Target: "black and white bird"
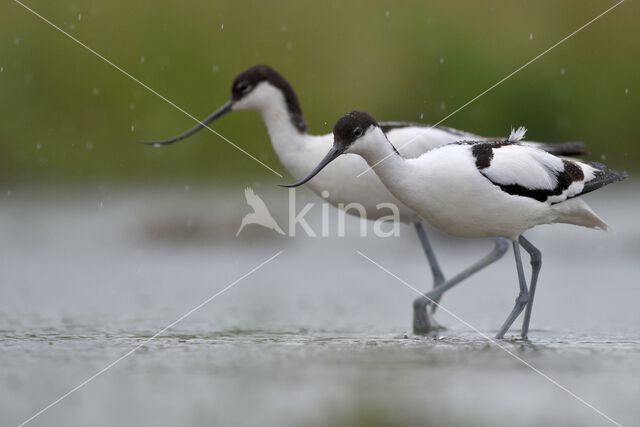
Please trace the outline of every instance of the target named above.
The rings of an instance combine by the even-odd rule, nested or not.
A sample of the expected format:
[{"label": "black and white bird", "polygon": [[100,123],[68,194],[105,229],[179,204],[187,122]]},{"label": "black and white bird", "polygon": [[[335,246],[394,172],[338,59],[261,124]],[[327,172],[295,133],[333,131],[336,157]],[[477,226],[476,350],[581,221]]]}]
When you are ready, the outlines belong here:
[{"label": "black and white bird", "polygon": [[[446,145],[429,151],[416,158],[408,159],[399,154],[377,122],[368,113],[353,111],[340,118],[333,130],[334,140],[332,147],[316,167],[303,179],[290,186],[298,186],[307,182],[341,155],[349,153],[359,155],[369,164],[394,196],[436,228],[450,235],[471,238],[486,237],[503,238],[512,241],[516,262],[520,291],[513,309],[495,337],[502,338],[526,306],[521,333],[522,339],[527,337],[533,299],[541,263],[541,252],[523,236],[524,232],[540,224],[564,223],[605,230],[608,225],[595,214],[580,196],[627,177],[627,173],[611,170],[602,164],[564,159],[521,142],[526,130],[522,128],[512,132],[508,139],[496,141],[465,141]],[[532,261],[532,274],[528,290],[520,255],[520,245],[528,252]],[[425,294],[426,299],[435,300],[453,285],[446,283]]]},{"label": "black and white bird", "polygon": [[[168,140],[147,142],[156,146],[170,144],[183,140],[230,112],[244,110],[258,111],[264,120],[274,149],[283,165],[295,179],[300,179],[319,162],[331,146],[333,139],[332,134],[320,135],[310,135],[298,98],[291,85],[277,72],[269,66],[257,65],[239,74],[233,82],[231,89],[231,100],[190,130]],[[444,284],[445,279],[420,218],[415,212],[392,195],[373,172],[354,179],[354,177],[368,168],[366,162],[358,156],[347,154],[334,162],[308,186],[318,195],[328,191],[328,197],[322,197],[335,206],[358,203],[364,207],[368,218],[374,220],[390,213],[386,210],[377,209],[380,204],[390,203],[398,207],[401,221],[414,224],[432,271],[434,288]],[[380,127],[404,157],[414,158],[432,149],[463,139],[482,140],[479,136],[449,128],[402,122],[380,123]],[[457,283],[500,258],[509,247],[505,240],[496,240],[494,249],[486,257],[448,281]],[[577,155],[584,153],[584,145],[578,142],[551,144],[528,142],[529,145],[562,155]],[[416,299],[414,306],[414,332],[419,333],[429,332],[430,327],[425,314],[426,306],[423,299]]]}]

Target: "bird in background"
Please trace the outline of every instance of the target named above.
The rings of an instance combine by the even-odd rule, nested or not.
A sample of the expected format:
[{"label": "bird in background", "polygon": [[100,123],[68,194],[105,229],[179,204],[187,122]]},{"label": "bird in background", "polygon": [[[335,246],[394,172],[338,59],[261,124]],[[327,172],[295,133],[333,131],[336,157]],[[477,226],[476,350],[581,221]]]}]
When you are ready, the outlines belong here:
[{"label": "bird in background", "polygon": [[[522,128],[512,132],[508,139],[492,141],[462,141],[431,150],[414,159],[404,158],[389,140],[376,120],[365,112],[353,111],[339,119],[333,130],[334,143],[323,159],[304,179],[286,187],[296,187],[307,182],[337,158],[348,153],[359,155],[369,164],[392,193],[434,227],[450,235],[469,238],[490,237],[508,239],[512,244],[516,262],[519,290],[514,307],[495,337],[502,339],[517,317],[526,309],[521,331],[521,338],[527,339],[533,301],[542,261],[541,253],[522,233],[541,224],[564,223],[605,230],[609,227],[586,203],[580,196],[626,178],[627,173],[608,169],[604,164],[566,159],[522,143],[526,130]],[[437,303],[437,298],[454,285],[446,283],[423,295],[429,304]],[[532,270],[529,287],[526,282],[520,252],[520,246],[530,255]]]},{"label": "bird in background", "polygon": [[[265,65],[256,65],[238,74],[231,86],[231,99],[221,107],[194,127],[175,137],[167,140],[144,142],[154,146],[173,144],[190,136],[231,112],[245,110],[257,111],[261,114],[268,131],[272,145],[280,160],[294,179],[301,179],[319,162],[331,147],[333,140],[333,134],[315,135],[310,133],[298,98],[291,84],[273,68]],[[337,159],[309,185],[311,190],[336,207],[357,203],[364,208],[368,219],[375,220],[389,213],[385,210],[378,209],[378,205],[390,203],[398,207],[401,221],[414,226],[419,239],[430,266],[434,288],[445,284],[458,283],[501,258],[508,249],[508,242],[500,238],[494,240],[494,247],[485,257],[447,281],[433,249],[420,216],[390,192],[375,173],[370,172],[355,178],[369,167],[360,156],[346,155]],[[380,123],[380,128],[404,157],[415,158],[432,149],[463,139],[481,140],[485,138],[466,132],[446,127],[395,121]],[[420,297],[414,301],[413,329],[416,334],[432,333],[434,323],[428,321],[424,299]],[[525,143],[557,154],[568,156],[584,154],[584,145],[579,142],[553,144],[534,142]],[[328,197],[320,196],[324,192],[328,192]]]},{"label": "bird in background", "polygon": [[271,214],[265,203],[259,196],[255,194],[252,188],[248,187],[243,190],[247,204],[253,209],[253,212],[246,214],[243,218],[240,226],[236,234],[236,238],[246,225],[255,224],[271,229],[282,235],[285,234]]}]

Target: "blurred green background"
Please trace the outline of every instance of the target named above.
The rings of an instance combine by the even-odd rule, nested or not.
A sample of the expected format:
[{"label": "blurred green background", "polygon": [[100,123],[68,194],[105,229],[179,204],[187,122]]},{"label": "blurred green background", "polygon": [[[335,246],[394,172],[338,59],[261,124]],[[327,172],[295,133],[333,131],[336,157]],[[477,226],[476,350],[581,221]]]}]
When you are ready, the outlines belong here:
[{"label": "blurred green background", "polygon": [[[367,110],[379,119],[436,122],[615,3],[610,1],[364,1],[198,1],[184,2],[149,0],[132,2],[28,0],[26,4],[198,118],[204,117],[229,98],[231,81],[238,72],[256,63],[268,63],[280,71],[296,88],[312,132],[325,133],[342,113],[355,108]],[[136,141],[170,137],[194,125],[193,121],[14,2],[7,0],[0,7],[0,180],[8,186],[20,183],[151,182],[175,179],[205,179],[215,182],[242,178],[272,178],[271,173],[211,133],[203,132],[186,142],[160,150],[140,145]],[[511,126],[527,125],[530,139],[555,141],[580,139],[588,143],[594,159],[604,159],[616,168],[638,169],[639,150],[634,125],[639,105],[640,5],[629,0],[442,124],[485,135],[505,135]],[[283,171],[257,113],[234,113],[215,124],[215,129],[277,170]]]}]

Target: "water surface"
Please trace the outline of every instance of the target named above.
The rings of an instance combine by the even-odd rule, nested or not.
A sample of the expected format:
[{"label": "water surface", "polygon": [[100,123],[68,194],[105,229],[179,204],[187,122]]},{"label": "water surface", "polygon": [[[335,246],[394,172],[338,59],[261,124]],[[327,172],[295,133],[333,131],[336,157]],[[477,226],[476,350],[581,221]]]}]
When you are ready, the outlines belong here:
[{"label": "water surface", "polygon": [[[528,235],[543,252],[543,267],[532,320],[531,341],[505,340],[501,349],[441,310],[436,316],[448,329],[435,337],[423,338],[410,334],[412,291],[355,253],[360,250],[420,290],[431,286],[423,254],[411,229],[403,227],[399,238],[358,237],[356,222],[348,222],[348,238],[283,237],[267,230],[250,227],[234,238],[242,216],[248,212],[241,190],[210,190],[204,187],[129,190],[101,189],[69,195],[68,191],[21,189],[4,200],[0,216],[0,295],[0,416],[3,425],[15,426],[280,250],[284,253],[33,421],[31,425],[152,425],[311,426],[344,425],[537,425],[604,426],[608,421],[515,358],[514,354],[622,424],[637,425],[640,388],[639,233],[634,214],[639,206],[636,187],[624,183],[615,192],[589,197],[590,203],[615,229],[608,234],[567,226],[543,226]],[[515,267],[510,251],[505,258],[448,293],[442,302],[450,311],[491,337],[511,309],[517,291]],[[446,274],[452,275],[491,249],[490,242],[443,239],[437,232],[432,236]],[[286,194],[266,188],[258,190],[282,225],[286,214]],[[309,222],[319,225],[318,208]]]}]

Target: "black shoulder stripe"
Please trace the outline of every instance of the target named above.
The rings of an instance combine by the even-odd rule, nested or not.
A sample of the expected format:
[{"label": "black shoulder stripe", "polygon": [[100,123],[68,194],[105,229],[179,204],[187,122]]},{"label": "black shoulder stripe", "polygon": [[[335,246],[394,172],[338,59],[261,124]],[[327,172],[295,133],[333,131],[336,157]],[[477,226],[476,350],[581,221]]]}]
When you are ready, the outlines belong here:
[{"label": "black shoulder stripe", "polygon": [[481,170],[489,167],[493,158],[493,150],[490,144],[481,143],[473,146],[472,153],[475,158],[476,167]]},{"label": "black shoulder stripe", "polygon": [[462,141],[457,144],[472,145],[472,154],[475,159],[476,167],[480,170],[485,169],[489,167],[494,156],[493,150],[508,145],[513,145],[517,144],[516,142],[504,141],[481,142],[473,141]]}]

